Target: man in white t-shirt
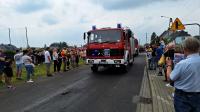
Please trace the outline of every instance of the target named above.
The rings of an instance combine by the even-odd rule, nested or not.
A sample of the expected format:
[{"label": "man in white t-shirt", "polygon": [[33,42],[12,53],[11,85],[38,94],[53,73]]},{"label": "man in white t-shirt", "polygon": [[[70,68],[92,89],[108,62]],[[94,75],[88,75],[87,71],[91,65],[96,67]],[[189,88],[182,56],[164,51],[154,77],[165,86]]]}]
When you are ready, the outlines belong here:
[{"label": "man in white t-shirt", "polygon": [[16,65],[16,78],[17,80],[21,80],[22,79],[21,76],[23,64],[23,60],[22,59],[23,53],[18,50],[16,50],[16,55],[15,53],[14,58]]},{"label": "man in white t-shirt", "polygon": [[46,69],[46,75],[48,76],[52,76],[52,74],[50,74],[50,70],[51,62],[51,57],[49,51],[49,47],[47,47],[44,54],[45,55],[45,59]]}]

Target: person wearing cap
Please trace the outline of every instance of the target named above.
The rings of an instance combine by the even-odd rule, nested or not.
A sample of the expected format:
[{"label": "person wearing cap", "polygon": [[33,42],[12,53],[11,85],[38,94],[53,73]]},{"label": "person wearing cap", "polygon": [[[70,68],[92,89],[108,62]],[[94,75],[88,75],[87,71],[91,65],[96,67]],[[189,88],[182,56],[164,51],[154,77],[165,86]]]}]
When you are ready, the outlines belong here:
[{"label": "person wearing cap", "polygon": [[200,54],[199,56],[200,42],[196,38],[192,37],[187,37],[184,41],[182,45],[184,52],[185,57],[186,55],[186,59],[182,60],[176,64],[173,70],[170,75],[170,80],[175,83],[174,84],[175,89],[174,102],[175,111],[178,112],[200,112]]}]

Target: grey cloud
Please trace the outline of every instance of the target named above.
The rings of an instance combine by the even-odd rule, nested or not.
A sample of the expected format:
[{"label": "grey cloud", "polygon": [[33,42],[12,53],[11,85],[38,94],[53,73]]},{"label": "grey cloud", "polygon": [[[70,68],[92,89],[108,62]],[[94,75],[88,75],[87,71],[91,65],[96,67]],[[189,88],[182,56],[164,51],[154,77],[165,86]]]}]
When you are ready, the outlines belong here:
[{"label": "grey cloud", "polygon": [[176,0],[92,0],[93,2],[93,3],[102,5],[106,10],[120,10],[124,9],[124,10],[133,8],[137,8],[138,7],[147,5],[154,2],[170,1],[178,1]]},{"label": "grey cloud", "polygon": [[47,0],[23,0],[23,2],[22,3],[15,6],[15,10],[21,13],[30,13],[41,10],[45,9],[50,7],[49,1]]}]

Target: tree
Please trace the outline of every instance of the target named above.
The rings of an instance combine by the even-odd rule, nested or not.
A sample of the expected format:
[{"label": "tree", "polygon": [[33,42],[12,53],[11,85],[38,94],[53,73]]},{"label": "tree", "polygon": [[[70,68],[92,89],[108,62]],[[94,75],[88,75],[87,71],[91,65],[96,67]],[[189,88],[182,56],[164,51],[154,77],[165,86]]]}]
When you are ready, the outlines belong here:
[{"label": "tree", "polygon": [[55,47],[60,49],[64,47],[68,48],[69,47],[67,43],[65,42],[55,42],[51,44],[50,43],[50,47]]},{"label": "tree", "polygon": [[159,40],[159,39],[156,33],[154,31],[151,36],[151,40],[150,44],[153,45],[151,44],[155,44],[160,41]]},{"label": "tree", "polygon": [[45,50],[47,47],[46,43],[44,46]]},{"label": "tree", "polygon": [[151,41],[153,41],[157,36],[155,32],[153,32],[151,36]]}]

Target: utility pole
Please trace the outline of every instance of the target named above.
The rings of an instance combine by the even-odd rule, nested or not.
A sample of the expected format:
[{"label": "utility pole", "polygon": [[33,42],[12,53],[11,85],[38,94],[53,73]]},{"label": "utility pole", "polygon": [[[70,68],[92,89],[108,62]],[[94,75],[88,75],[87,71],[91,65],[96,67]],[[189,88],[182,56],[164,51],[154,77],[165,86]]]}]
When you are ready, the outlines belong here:
[{"label": "utility pole", "polygon": [[147,43],[147,32],[146,34],[146,45]]},{"label": "utility pole", "polygon": [[8,28],[9,34],[9,43],[11,46],[11,33],[10,28]]},{"label": "utility pole", "polygon": [[27,27],[25,27],[26,36],[27,44],[27,48],[29,48],[28,38],[27,31]]}]

